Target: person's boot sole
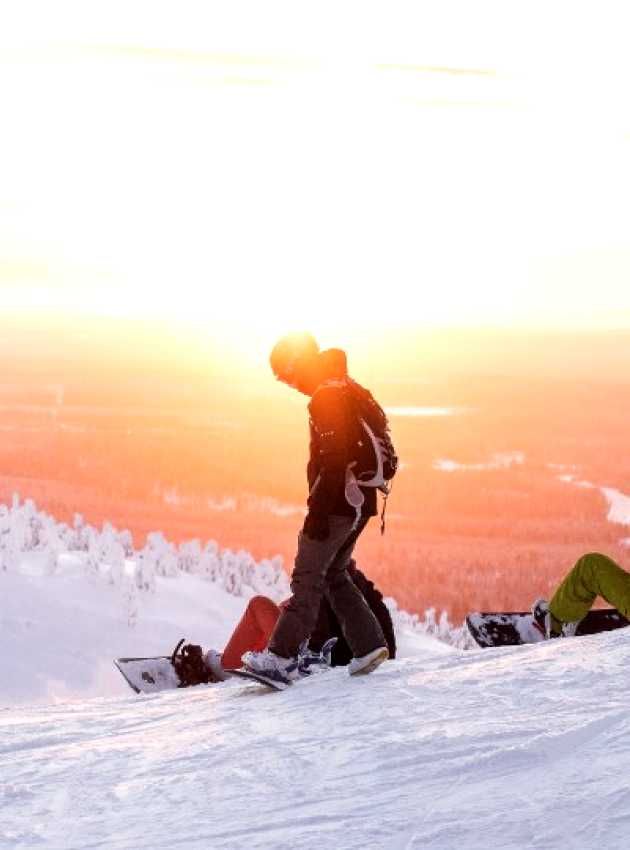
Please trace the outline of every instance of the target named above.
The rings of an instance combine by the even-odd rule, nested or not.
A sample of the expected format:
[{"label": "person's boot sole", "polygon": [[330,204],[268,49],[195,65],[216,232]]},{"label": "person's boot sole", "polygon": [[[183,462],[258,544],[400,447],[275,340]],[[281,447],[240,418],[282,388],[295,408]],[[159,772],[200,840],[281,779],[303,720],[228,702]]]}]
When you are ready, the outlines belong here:
[{"label": "person's boot sole", "polygon": [[372,659],[363,667],[350,673],[351,676],[369,674],[375,670],[378,666],[389,658],[389,653],[387,648],[381,648],[377,655]]}]

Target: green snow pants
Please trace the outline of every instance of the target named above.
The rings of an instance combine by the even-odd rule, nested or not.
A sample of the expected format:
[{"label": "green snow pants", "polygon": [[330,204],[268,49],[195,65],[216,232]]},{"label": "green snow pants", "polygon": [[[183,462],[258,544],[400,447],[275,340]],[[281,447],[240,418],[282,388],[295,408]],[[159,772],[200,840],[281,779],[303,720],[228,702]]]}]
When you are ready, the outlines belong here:
[{"label": "green snow pants", "polygon": [[612,559],[600,553],[590,553],[581,557],[559,586],[550,602],[550,611],[553,619],[562,624],[581,620],[589,611],[596,597],[600,596],[610,605],[618,609],[626,618],[630,619],[630,574],[624,570]]}]

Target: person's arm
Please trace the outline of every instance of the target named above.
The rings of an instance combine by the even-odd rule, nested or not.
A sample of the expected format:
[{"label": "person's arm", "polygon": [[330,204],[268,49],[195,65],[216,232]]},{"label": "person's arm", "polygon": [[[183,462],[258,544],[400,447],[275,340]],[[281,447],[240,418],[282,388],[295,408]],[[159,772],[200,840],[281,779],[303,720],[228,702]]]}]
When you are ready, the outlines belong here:
[{"label": "person's arm", "polygon": [[304,529],[309,536],[314,536],[310,532],[320,532],[324,535],[316,539],[324,539],[327,534],[323,534],[331,509],[339,494],[345,487],[345,477],[348,460],[348,422],[347,403],[343,393],[338,387],[323,388],[317,392],[309,405],[311,423],[316,437],[317,457],[312,459],[318,464],[319,476],[308,498],[308,512]]}]

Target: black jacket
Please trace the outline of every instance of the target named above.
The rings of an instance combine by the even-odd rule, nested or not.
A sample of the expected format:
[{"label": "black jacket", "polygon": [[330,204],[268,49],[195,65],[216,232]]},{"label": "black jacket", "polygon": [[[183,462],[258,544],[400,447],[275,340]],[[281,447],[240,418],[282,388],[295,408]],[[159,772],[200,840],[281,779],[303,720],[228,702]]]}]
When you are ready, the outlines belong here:
[{"label": "black jacket", "polygon": [[[330,349],[319,353],[319,369],[323,384],[314,393],[308,406],[310,421],[310,455],[307,470],[309,489],[308,507],[310,513],[320,516],[332,514],[355,517],[355,510],[347,501],[345,495],[345,479],[347,466],[354,458],[358,431],[361,427],[348,399],[346,354],[338,349]],[[362,516],[374,516],[377,512],[376,490],[372,487],[361,487],[365,499],[362,509]]]},{"label": "black jacket", "polygon": [[[324,597],[321,603],[317,621],[309,641],[310,648],[317,652],[329,637],[338,637],[337,642],[332,651],[332,666],[348,665],[353,655],[343,636],[340,625],[327,599]],[[382,628],[388,646],[390,658],[395,658],[396,652],[396,643],[393,625],[390,613],[383,600],[383,596],[369,579],[357,568],[353,559],[348,568],[348,572],[353,581],[363,595]]]}]

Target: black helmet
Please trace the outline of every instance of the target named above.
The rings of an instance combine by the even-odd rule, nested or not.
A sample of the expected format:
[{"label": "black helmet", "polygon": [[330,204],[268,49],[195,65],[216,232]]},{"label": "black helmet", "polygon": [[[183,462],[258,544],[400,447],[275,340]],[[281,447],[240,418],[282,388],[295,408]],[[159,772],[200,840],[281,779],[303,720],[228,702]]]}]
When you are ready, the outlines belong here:
[{"label": "black helmet", "polygon": [[270,355],[270,362],[271,368],[278,380],[291,384],[295,378],[298,361],[305,363],[318,355],[319,347],[313,336],[307,333],[295,333],[284,336],[275,344]]}]

